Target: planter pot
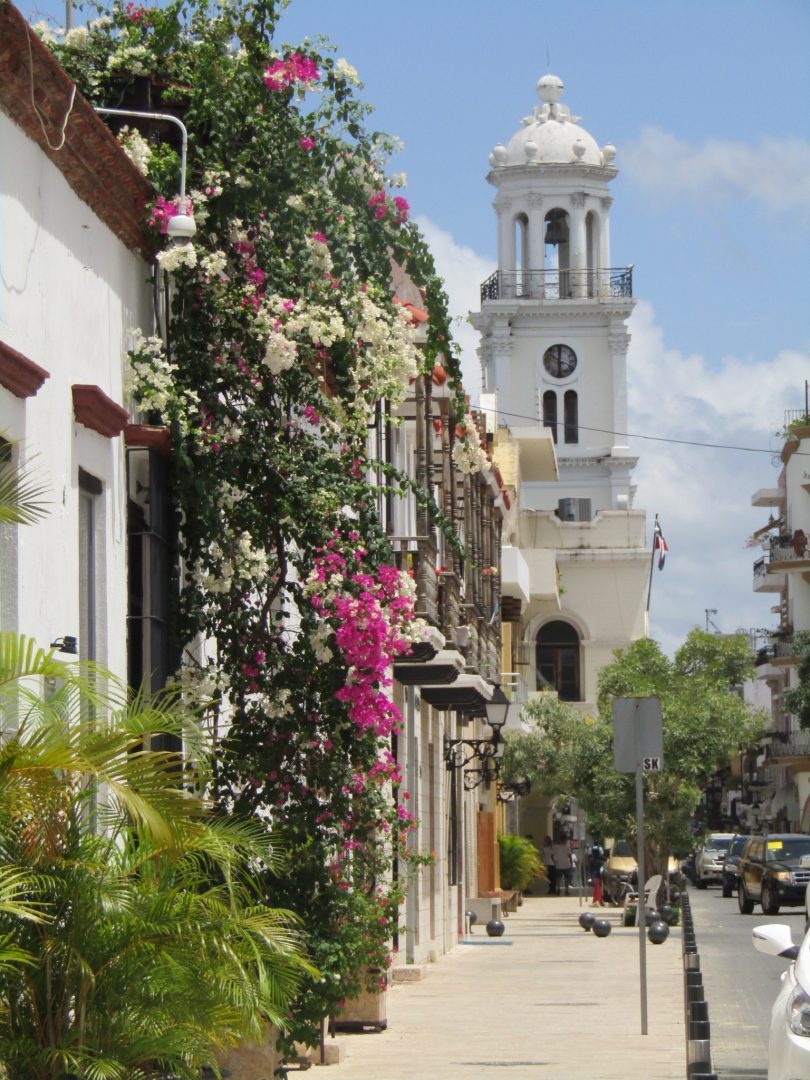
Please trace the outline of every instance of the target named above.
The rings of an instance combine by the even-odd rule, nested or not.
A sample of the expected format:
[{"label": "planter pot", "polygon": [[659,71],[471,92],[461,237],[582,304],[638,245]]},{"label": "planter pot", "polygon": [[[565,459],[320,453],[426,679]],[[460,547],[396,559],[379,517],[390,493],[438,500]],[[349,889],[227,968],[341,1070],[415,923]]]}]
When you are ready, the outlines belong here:
[{"label": "planter pot", "polygon": [[[332,1027],[336,1032],[372,1030],[381,1031],[387,1029],[387,991],[362,989],[357,996],[347,999],[341,1011],[332,1021]],[[370,969],[368,974],[376,980],[382,980],[386,977],[383,969]],[[363,983],[366,977],[364,972]]]},{"label": "planter pot", "polygon": [[637,910],[637,904],[628,904],[624,907],[622,924],[625,926],[636,926]]},{"label": "planter pot", "polygon": [[266,1037],[259,1042],[247,1042],[220,1056],[219,1061],[224,1073],[227,1069],[228,1080],[265,1080],[274,1076],[276,1070],[281,1064],[281,1057],[275,1046],[280,1032],[275,1026],[269,1024],[265,1026]]}]

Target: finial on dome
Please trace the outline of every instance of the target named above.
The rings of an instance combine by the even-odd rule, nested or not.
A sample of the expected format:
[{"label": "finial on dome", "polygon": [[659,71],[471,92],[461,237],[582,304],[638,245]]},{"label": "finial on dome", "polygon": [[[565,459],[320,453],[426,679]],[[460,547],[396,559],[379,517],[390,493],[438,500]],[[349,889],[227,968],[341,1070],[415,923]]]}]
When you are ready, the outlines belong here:
[{"label": "finial on dome", "polygon": [[609,143],[601,148],[601,154],[604,165],[610,165],[613,161],[616,155],[616,147],[612,144]]},{"label": "finial on dome", "polygon": [[560,99],[564,89],[564,84],[560,78],[551,74],[547,74],[539,79],[536,87],[538,96],[542,101],[550,104],[555,103]]}]

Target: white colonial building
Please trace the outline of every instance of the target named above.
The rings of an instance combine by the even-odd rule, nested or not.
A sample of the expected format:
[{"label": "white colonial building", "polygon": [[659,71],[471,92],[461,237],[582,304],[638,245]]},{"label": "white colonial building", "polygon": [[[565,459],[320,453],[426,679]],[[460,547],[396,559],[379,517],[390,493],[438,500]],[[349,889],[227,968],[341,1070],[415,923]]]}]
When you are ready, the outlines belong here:
[{"label": "white colonial building", "polygon": [[[498,269],[481,288],[481,310],[473,318],[479,333],[486,404],[492,407],[497,433],[495,458],[519,492],[520,514],[504,553],[504,617],[514,620],[514,663],[532,690],[555,688],[563,700],[594,706],[598,671],[621,648],[647,634],[646,599],[650,563],[645,511],[633,508],[632,470],[636,462],[627,445],[627,320],[633,308],[631,267],[612,269],[609,226],[615,147],[599,145],[561,101],[563,83],[549,74],[536,84],[540,102],[507,144],[494,147],[488,181],[497,189]],[[556,450],[560,481],[541,480],[540,462]]]},{"label": "white colonial building", "polygon": [[[139,440],[123,402],[122,363],[131,326],[152,329],[152,295],[141,227],[142,207],[153,191],[14,6],[0,5],[0,156],[14,167],[5,168],[0,200],[3,240],[0,315],[0,428],[5,454],[32,471],[46,491],[47,517],[33,526],[4,526],[0,532],[0,629],[26,634],[45,647],[56,642],[66,658],[97,660],[123,678],[146,673],[140,650],[142,621],[132,605],[133,598],[143,598],[144,579],[128,559],[128,530],[132,534],[135,478],[128,470],[127,446]],[[140,502],[150,477],[141,469]]]}]

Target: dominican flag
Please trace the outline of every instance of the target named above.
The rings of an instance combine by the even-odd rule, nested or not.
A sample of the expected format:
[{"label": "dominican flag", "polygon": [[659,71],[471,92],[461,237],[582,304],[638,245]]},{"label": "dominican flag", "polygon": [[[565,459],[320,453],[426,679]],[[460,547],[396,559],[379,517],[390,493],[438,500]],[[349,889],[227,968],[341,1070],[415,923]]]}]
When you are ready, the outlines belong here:
[{"label": "dominican flag", "polygon": [[653,552],[658,552],[658,570],[663,569],[668,551],[669,551],[668,545],[664,537],[657,519],[656,518],[654,529]]}]

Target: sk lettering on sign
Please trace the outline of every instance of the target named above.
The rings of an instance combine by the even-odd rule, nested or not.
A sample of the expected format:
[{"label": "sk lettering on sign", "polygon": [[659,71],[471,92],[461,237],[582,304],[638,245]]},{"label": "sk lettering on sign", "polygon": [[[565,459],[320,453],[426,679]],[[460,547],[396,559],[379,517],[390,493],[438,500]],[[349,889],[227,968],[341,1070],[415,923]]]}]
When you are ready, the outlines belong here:
[{"label": "sk lettering on sign", "polygon": [[643,771],[661,771],[662,767],[661,758],[657,756],[655,757],[645,757],[643,760]]}]

